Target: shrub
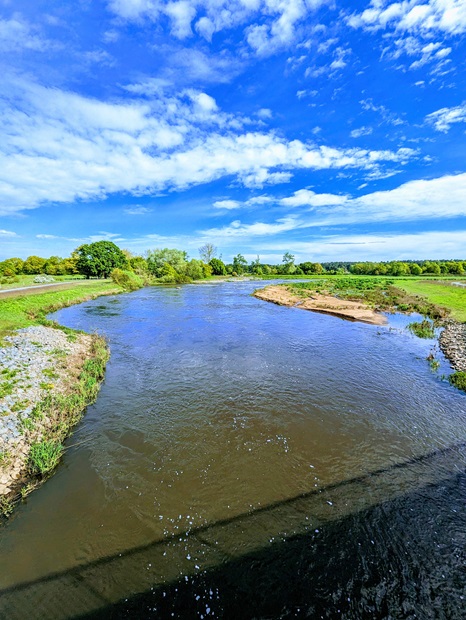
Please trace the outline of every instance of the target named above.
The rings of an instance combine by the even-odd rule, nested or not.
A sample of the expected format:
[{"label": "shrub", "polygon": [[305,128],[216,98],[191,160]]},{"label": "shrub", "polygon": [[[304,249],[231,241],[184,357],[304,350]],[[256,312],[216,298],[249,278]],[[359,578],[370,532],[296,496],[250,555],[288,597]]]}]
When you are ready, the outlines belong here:
[{"label": "shrub", "polygon": [[449,380],[450,384],[456,387],[461,390],[466,391],[466,372],[462,371],[458,371],[453,373],[449,376]]},{"label": "shrub", "polygon": [[142,288],[143,284],[143,281],[141,277],[130,271],[123,270],[116,267],[110,274],[111,278],[114,282],[120,286],[125,290],[129,291],[133,291]]},{"label": "shrub", "polygon": [[44,275],[37,275],[33,280],[34,283],[43,283],[41,284],[51,283],[55,281],[53,277],[52,276]]},{"label": "shrub", "polygon": [[407,326],[410,331],[417,336],[421,338],[434,338],[435,334],[433,324],[427,320],[423,320],[422,322],[415,322],[411,323]]}]

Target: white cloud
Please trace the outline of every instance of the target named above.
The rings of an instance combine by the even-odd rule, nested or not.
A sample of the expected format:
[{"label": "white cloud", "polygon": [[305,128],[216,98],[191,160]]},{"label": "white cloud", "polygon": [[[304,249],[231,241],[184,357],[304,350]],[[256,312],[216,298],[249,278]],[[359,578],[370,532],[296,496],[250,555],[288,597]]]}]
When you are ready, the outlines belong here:
[{"label": "white cloud", "polygon": [[108,8],[123,20],[139,21],[146,19],[161,25],[168,17],[171,25],[171,34],[180,40],[193,35],[193,30],[206,40],[211,41],[215,33],[244,25],[246,39],[251,48],[260,55],[270,54],[279,49],[291,45],[295,39],[296,29],[301,22],[323,4],[327,4],[327,0],[176,0],[108,0]]},{"label": "white cloud", "polygon": [[[436,220],[449,218],[466,217],[466,174],[450,175],[434,179],[409,181],[391,190],[373,192],[354,198],[350,196],[315,192],[309,189],[299,189],[289,196],[281,197],[264,195],[241,202],[235,202],[239,208],[260,204],[269,204],[290,209],[300,209],[299,215],[286,215],[288,225],[293,224],[293,228],[311,228],[379,222],[396,222]],[[247,227],[242,225],[240,230],[247,231]]]},{"label": "white cloud", "polygon": [[50,234],[38,234],[37,233],[36,238],[41,239],[55,239],[59,238],[58,236]]},{"label": "white cloud", "polygon": [[220,209],[233,210],[241,207],[241,203],[239,201],[226,199],[227,200],[223,200],[215,201],[213,204],[214,207]]},{"label": "white cloud", "polygon": [[336,260],[358,261],[402,260],[444,259],[450,257],[460,257],[464,255],[464,248],[466,244],[466,230],[450,232],[434,231],[409,234],[391,234],[335,235],[324,237],[317,237],[308,242],[297,241],[288,243],[286,248],[281,242],[262,243],[258,248],[261,253],[272,250],[288,250],[295,254],[298,262],[305,260],[313,260],[321,262]]},{"label": "white cloud", "polygon": [[375,30],[391,27],[399,31],[405,31],[426,34],[438,32],[454,35],[466,32],[466,5],[464,0],[428,0],[422,3],[417,0],[404,0],[400,2],[390,2],[386,0],[372,0],[368,8],[359,14],[354,14],[347,20],[352,27],[360,27]]},{"label": "white cloud", "polygon": [[363,126],[363,127],[356,129],[355,129],[350,132],[350,136],[354,138],[359,138],[359,137],[372,134],[373,130],[372,127],[367,127]]},{"label": "white cloud", "polygon": [[463,102],[461,105],[450,108],[442,108],[426,116],[426,121],[434,126],[438,131],[447,132],[450,128],[452,124],[466,122],[466,102]]},{"label": "white cloud", "polygon": [[299,190],[291,196],[280,200],[280,204],[293,207],[310,206],[312,215],[301,223],[303,227],[308,227],[375,222],[387,222],[420,221],[460,217],[466,217],[466,173],[457,175],[448,175],[434,179],[409,181],[391,190],[373,192],[356,198],[327,194],[317,194],[309,190]]},{"label": "white cloud", "polygon": [[[396,59],[403,53],[409,55],[421,57],[410,65],[409,69],[417,69],[429,62],[435,62],[437,71],[447,62],[446,57],[451,53],[451,48],[447,47],[441,48],[443,38],[447,36],[451,37],[464,34],[466,30],[466,3],[462,0],[403,0],[399,2],[391,2],[387,0],[372,0],[367,8],[361,13],[355,13],[348,17],[347,21],[350,26],[372,32],[382,30],[394,37],[399,37],[390,42],[387,33],[384,38],[388,43],[388,47],[384,51],[384,55],[393,43],[394,47],[389,56]],[[441,41],[431,41],[435,37],[439,37]]]},{"label": "white cloud", "polygon": [[239,220],[232,221],[230,225],[220,228],[213,228],[199,232],[202,235],[220,240],[221,239],[244,237],[258,237],[275,235],[290,231],[298,227],[299,223],[293,215],[278,219],[276,222],[270,223],[258,222],[251,224],[244,224]]},{"label": "white cloud", "polygon": [[288,140],[274,133],[244,132],[242,120],[217,110],[214,100],[206,94],[187,95],[120,102],[103,102],[58,89],[45,88],[34,83],[4,76],[4,93],[14,98],[15,106],[10,106],[8,97],[1,101],[4,131],[0,141],[0,215],[35,207],[45,202],[68,202],[103,197],[113,192],[128,191],[138,195],[168,189],[181,189],[231,175],[249,186],[287,182],[295,169],[314,170],[356,168],[375,174],[385,162],[403,164],[417,155],[412,149],[401,148],[396,151],[373,151],[361,149],[339,149],[307,144],[299,140]]},{"label": "white cloud", "polygon": [[4,229],[0,229],[0,237],[17,237],[17,235],[15,232],[6,230]]},{"label": "white cloud", "polygon": [[257,116],[262,119],[264,120],[268,120],[272,118],[273,115],[271,110],[267,108],[262,108],[257,112]]},{"label": "white cloud", "polygon": [[10,19],[0,19],[0,52],[16,52],[24,49],[38,51],[44,51],[51,47],[51,43],[42,38],[32,26],[22,19],[21,15],[16,14]]},{"label": "white cloud", "polygon": [[124,209],[123,210],[124,213],[128,215],[145,215],[154,211],[150,208],[142,206],[134,206],[132,207],[128,207]]},{"label": "white cloud", "polygon": [[181,49],[167,49],[165,56],[167,67],[162,71],[165,78],[178,84],[188,83],[229,83],[237,75],[241,72],[243,65],[243,61],[235,56],[231,56],[224,49],[220,54],[214,55],[209,55],[198,49]]},{"label": "white cloud", "polygon": [[292,196],[284,198],[279,201],[281,205],[292,207],[308,206],[317,207],[335,205],[341,205],[345,203],[348,197],[327,193],[319,194],[307,189],[302,189],[295,192]]}]

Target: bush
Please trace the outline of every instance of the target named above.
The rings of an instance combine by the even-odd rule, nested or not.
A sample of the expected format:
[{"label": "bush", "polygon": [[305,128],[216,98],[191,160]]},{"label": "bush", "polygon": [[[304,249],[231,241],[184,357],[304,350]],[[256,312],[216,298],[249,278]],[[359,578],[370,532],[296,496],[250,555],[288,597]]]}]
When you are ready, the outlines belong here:
[{"label": "bush", "polygon": [[412,333],[421,338],[434,338],[435,334],[433,324],[427,320],[423,320],[422,322],[414,322],[409,324],[408,328]]},{"label": "bush", "polygon": [[52,276],[44,275],[37,275],[33,280],[34,283],[43,283],[41,284],[51,283],[55,281],[53,277]]},{"label": "bush", "polygon": [[144,283],[141,277],[130,271],[123,270],[116,268],[111,272],[110,276],[113,281],[127,291],[133,291],[142,288]]},{"label": "bush", "polygon": [[461,390],[466,391],[466,372],[462,371],[457,371],[449,376],[449,380],[450,384]]}]

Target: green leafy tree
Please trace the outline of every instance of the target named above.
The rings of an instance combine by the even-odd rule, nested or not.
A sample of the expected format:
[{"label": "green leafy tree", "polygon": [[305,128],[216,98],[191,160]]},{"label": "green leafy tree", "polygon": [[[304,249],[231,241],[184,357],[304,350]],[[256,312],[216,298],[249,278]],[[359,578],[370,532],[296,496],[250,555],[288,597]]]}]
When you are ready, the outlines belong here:
[{"label": "green leafy tree", "polygon": [[185,274],[187,263],[187,253],[183,251],[175,249],[164,248],[162,249],[149,250],[147,253],[147,265],[149,272],[157,278],[173,276],[172,270],[166,270],[166,265],[170,266],[180,277]]},{"label": "green leafy tree", "polygon": [[83,274],[88,278],[93,277],[108,278],[111,272],[116,268],[123,269],[127,268],[127,259],[124,253],[117,245],[110,241],[99,241],[89,244],[85,244],[77,248],[76,253],[78,258],[76,265],[79,273]]},{"label": "green leafy tree", "polygon": [[233,271],[237,273],[239,275],[243,274],[247,269],[248,264],[246,260],[243,255],[239,254],[237,254],[233,259]]},{"label": "green leafy tree", "polygon": [[413,275],[417,276],[422,274],[422,270],[420,266],[416,263],[413,263],[409,265],[411,275]]},{"label": "green leafy tree", "polygon": [[319,263],[305,262],[299,264],[299,267],[305,275],[310,274],[319,274],[324,272],[323,266]]},{"label": "green leafy tree", "polygon": [[46,259],[33,255],[28,257],[25,261],[23,265],[23,272],[26,274],[39,274],[43,273],[46,262]]},{"label": "green leafy tree", "polygon": [[191,259],[187,264],[185,272],[188,277],[193,280],[197,280],[205,278],[205,273],[204,268],[205,264],[203,261],[196,259]]},{"label": "green leafy tree", "polygon": [[66,267],[62,258],[57,256],[52,256],[46,260],[45,267],[44,265],[44,270],[47,275],[64,275],[66,272]]},{"label": "green leafy tree", "polygon": [[5,260],[0,263],[0,273],[7,276],[12,276],[17,275],[22,273],[23,269],[24,261],[19,258],[10,258]]},{"label": "green leafy tree", "polygon": [[226,267],[222,260],[214,257],[209,262],[209,264],[212,270],[212,274],[215,275],[226,275],[227,273]]},{"label": "green leafy tree", "polygon": [[286,252],[283,256],[282,262],[281,271],[284,274],[291,274],[295,272],[295,267],[294,262],[296,257],[289,252]]},{"label": "green leafy tree", "polygon": [[148,272],[148,267],[147,262],[145,258],[141,256],[132,256],[129,260],[129,264],[131,268],[135,273],[140,274],[144,274]]},{"label": "green leafy tree", "polygon": [[258,275],[262,275],[263,273],[262,264],[261,266],[259,254],[257,257],[254,261],[251,262],[250,269],[251,273]]}]

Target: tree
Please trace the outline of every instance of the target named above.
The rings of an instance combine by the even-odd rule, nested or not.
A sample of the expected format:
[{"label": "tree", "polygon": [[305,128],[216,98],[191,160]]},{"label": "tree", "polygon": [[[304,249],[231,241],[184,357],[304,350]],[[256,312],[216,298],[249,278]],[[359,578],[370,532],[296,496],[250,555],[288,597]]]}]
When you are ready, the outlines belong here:
[{"label": "tree", "polygon": [[211,243],[206,243],[205,245],[199,248],[199,254],[202,261],[207,264],[217,255],[217,247]]},{"label": "tree", "polygon": [[23,265],[23,272],[26,274],[41,274],[44,270],[46,259],[33,255],[28,257],[25,261]]},{"label": "tree", "polygon": [[321,264],[319,263],[305,262],[299,264],[299,267],[305,275],[312,274],[319,274],[324,272],[324,270]]},{"label": "tree", "polygon": [[243,255],[239,254],[237,254],[233,259],[233,271],[240,275],[246,271],[247,267],[247,262]]},{"label": "tree", "polygon": [[290,274],[294,273],[295,269],[294,260],[295,262],[295,256],[290,253],[291,252],[286,252],[283,256],[282,262],[283,264],[281,270],[283,274]]},{"label": "tree", "polygon": [[[175,249],[164,248],[162,249],[149,250],[147,253],[147,268],[156,278],[169,276],[165,268],[168,264],[178,275],[184,275],[186,270],[188,256],[186,252]],[[170,269],[170,274],[172,273]]]},{"label": "tree", "polygon": [[204,278],[204,265],[203,261],[196,259],[191,259],[187,264],[185,272],[187,276],[193,280],[199,280]]},{"label": "tree", "polygon": [[422,274],[422,270],[420,266],[416,263],[413,263],[409,265],[411,275],[415,275],[417,276]]},{"label": "tree", "polygon": [[88,278],[95,277],[108,278],[113,269],[118,268],[123,269],[127,268],[127,260],[122,250],[111,241],[99,241],[89,244],[85,244],[77,248],[76,252],[78,257],[76,266],[79,272]]},{"label": "tree", "polygon": [[256,260],[252,261],[250,267],[251,274],[252,273],[258,275],[262,275],[263,273],[262,267],[260,262],[260,258],[258,254]]},{"label": "tree", "polygon": [[213,275],[226,275],[227,273],[226,267],[222,260],[218,258],[213,258],[209,261],[209,265],[211,266]]},{"label": "tree", "polygon": [[21,273],[23,269],[24,261],[19,258],[10,258],[0,263],[0,273],[7,275],[13,276]]}]

